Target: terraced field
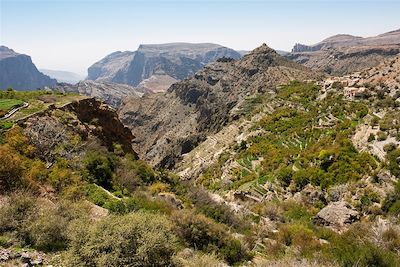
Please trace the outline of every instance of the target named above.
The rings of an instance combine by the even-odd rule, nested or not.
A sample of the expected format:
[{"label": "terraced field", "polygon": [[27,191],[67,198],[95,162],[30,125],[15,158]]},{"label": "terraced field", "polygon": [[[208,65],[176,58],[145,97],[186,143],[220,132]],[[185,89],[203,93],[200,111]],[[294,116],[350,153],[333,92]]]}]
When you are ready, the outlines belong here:
[{"label": "terraced field", "polygon": [[5,120],[12,121],[16,121],[30,115],[41,111],[46,109],[51,105],[61,106],[76,100],[78,100],[86,97],[75,94],[64,94],[55,92],[39,91],[2,91],[0,94],[0,115],[4,115],[14,107],[21,105],[25,102],[29,104],[27,107],[19,110],[14,114]]}]

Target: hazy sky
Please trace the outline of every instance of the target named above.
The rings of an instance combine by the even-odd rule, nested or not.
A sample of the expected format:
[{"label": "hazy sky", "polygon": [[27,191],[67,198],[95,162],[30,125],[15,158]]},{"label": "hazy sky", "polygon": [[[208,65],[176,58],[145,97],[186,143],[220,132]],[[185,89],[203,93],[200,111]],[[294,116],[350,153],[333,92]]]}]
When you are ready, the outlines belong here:
[{"label": "hazy sky", "polygon": [[0,43],[9,47],[18,52],[30,55],[38,68],[65,70],[86,74],[87,67],[113,51],[135,50],[142,43],[191,42],[212,42],[240,50],[251,50],[264,42],[275,49],[290,50],[296,42],[312,44],[332,35],[340,33],[346,33],[362,36],[371,36],[400,28],[400,1],[373,1],[363,0],[349,1],[311,0],[273,1],[269,0],[237,1],[220,0],[216,1],[182,1],[150,0],[146,1],[110,0],[72,0],[68,1],[54,0],[41,1],[31,0],[0,0]]}]

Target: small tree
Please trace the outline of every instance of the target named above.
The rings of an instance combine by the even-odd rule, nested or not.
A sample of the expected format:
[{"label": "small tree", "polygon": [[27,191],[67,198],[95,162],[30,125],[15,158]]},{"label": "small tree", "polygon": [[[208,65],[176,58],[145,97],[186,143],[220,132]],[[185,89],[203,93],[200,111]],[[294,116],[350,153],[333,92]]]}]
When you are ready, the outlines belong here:
[{"label": "small tree", "polygon": [[371,142],[375,140],[375,135],[372,133],[371,132],[368,138],[368,142]]}]

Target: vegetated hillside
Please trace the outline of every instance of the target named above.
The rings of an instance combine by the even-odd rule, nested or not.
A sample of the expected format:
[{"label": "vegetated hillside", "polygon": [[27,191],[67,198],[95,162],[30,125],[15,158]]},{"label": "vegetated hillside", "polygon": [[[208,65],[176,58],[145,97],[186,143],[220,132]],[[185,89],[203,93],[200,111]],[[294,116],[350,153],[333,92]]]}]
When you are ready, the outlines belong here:
[{"label": "vegetated hillside", "polygon": [[[204,141],[183,156],[176,166],[178,176],[165,170],[154,169],[136,157],[129,140],[135,137],[121,124],[113,110],[93,99],[86,99],[47,109],[15,122],[15,126],[1,132],[0,153],[0,252],[2,263],[16,265],[25,262],[58,266],[343,266],[398,266],[400,246],[399,207],[400,200],[399,129],[399,94],[396,85],[372,84],[368,87],[354,85],[357,74],[347,77],[331,77],[321,81],[290,81],[293,74],[305,79],[310,75],[307,70],[283,59],[265,45],[236,62],[218,62],[197,73],[195,78],[178,83],[159,99],[152,95],[143,99],[155,107],[165,105],[167,97],[182,108],[186,102],[202,111],[209,107],[210,111],[188,119],[206,136]],[[376,134],[368,135],[367,148],[383,146],[383,158],[357,145],[362,127],[372,127]],[[28,101],[29,96],[9,91],[1,95],[5,99]],[[162,110],[167,124],[177,114]],[[36,94],[63,97],[54,93],[30,92],[30,96]],[[182,128],[184,123],[172,125],[169,130]],[[224,94],[222,88],[229,88],[231,93]],[[221,99],[227,99],[235,105],[229,105]],[[154,112],[144,122],[152,121]],[[171,134],[170,145],[176,142]],[[228,114],[228,118],[221,115],[223,110]],[[136,127],[144,126],[136,120]],[[159,131],[160,141],[165,136]]]},{"label": "vegetated hillside", "polygon": [[[14,122],[14,127],[3,127],[0,132],[0,246],[0,263],[9,266],[17,266],[26,263],[30,265],[77,266],[186,266],[190,263],[209,265],[236,264],[253,258],[251,252],[233,233],[243,232],[251,226],[243,216],[232,212],[227,207],[212,200],[206,192],[184,183],[177,177],[164,171],[155,171],[142,161],[138,160],[131,146],[132,134],[118,119],[117,114],[109,107],[91,98],[87,98],[60,106],[50,106],[46,109]],[[34,92],[24,93],[8,91],[1,96],[8,99],[31,98],[52,95],[44,92]]]},{"label": "vegetated hillside", "polygon": [[365,69],[365,68],[374,67],[387,58],[393,57],[400,53],[400,30],[385,33],[377,36],[364,38],[344,34],[333,36],[324,40],[317,44],[309,46],[308,45],[296,44],[291,53],[285,56],[290,59],[316,70],[323,71],[335,75],[342,75]]},{"label": "vegetated hillside", "polygon": [[[264,95],[248,100],[247,116],[235,122],[208,138],[192,151],[185,155],[177,167],[178,174],[185,179],[189,179],[213,192],[220,201],[243,213],[249,213],[259,218],[260,238],[255,246],[257,251],[268,256],[263,261],[266,267],[277,263],[274,257],[286,259],[277,261],[286,266],[298,266],[301,261],[295,262],[293,258],[303,258],[314,259],[316,266],[328,265],[351,266],[355,265],[370,266],[378,262],[378,266],[398,266],[400,229],[399,223],[400,183],[400,91],[398,86],[384,80],[377,84],[369,83],[368,88],[355,84],[361,80],[355,74],[348,77],[329,78],[323,82],[307,83],[293,82],[278,88],[275,94]],[[389,65],[394,72],[396,63],[391,60],[373,70],[383,74]],[[328,264],[327,258],[334,260]]]},{"label": "vegetated hillside", "polygon": [[[171,84],[178,80],[184,79],[193,74],[207,64],[213,62],[222,57],[230,57],[236,59],[240,58],[240,54],[233,50],[219,45],[213,44],[167,43],[169,44],[162,44],[140,45],[137,51],[133,52],[128,51],[122,52],[115,52],[89,67],[88,72],[88,79],[100,82],[109,82],[127,84],[133,86],[138,86],[146,88],[155,92],[160,91],[166,91]],[[158,86],[153,90],[154,83]]]},{"label": "vegetated hillside", "polygon": [[31,58],[26,55],[17,53],[11,49],[4,46],[0,46],[0,89],[6,89],[10,87],[19,90],[32,90],[45,87],[46,86],[54,86],[57,82],[56,80],[49,77],[38,71],[36,67],[32,62]]},{"label": "vegetated hillside", "polygon": [[121,104],[124,98],[131,97],[137,99],[144,95],[146,93],[153,93],[145,88],[139,87],[133,87],[128,85],[112,83],[104,82],[82,81],[74,85],[66,83],[59,84],[51,89],[67,93],[77,93],[84,96],[94,97],[106,102],[108,104],[117,109]]},{"label": "vegetated hillside", "polygon": [[273,93],[277,85],[296,79],[309,79],[317,76],[306,68],[282,57],[264,44],[237,61],[225,58],[207,66],[198,72],[192,77],[172,85],[166,93],[145,96],[139,101],[127,99],[119,110],[120,117],[123,123],[131,128],[135,137],[134,146],[141,158],[149,162],[154,166],[172,167],[179,159],[181,155],[189,152],[210,134],[219,131],[223,126],[240,117],[240,108],[247,97],[259,94]]}]

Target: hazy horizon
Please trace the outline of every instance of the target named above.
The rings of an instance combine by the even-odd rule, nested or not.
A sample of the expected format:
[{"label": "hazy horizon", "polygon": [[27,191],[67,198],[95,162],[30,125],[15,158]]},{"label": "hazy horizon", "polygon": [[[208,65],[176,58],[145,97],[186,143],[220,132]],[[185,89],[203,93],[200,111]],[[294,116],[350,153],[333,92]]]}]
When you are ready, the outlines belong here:
[{"label": "hazy horizon", "polygon": [[313,44],[335,34],[349,34],[366,37],[372,36],[400,28],[398,12],[400,5],[399,1],[265,1],[161,1],[100,1],[94,0],[78,1],[0,0],[0,43],[20,53],[30,55],[37,68],[74,72],[85,76],[89,66],[112,52],[119,51],[135,51],[140,44],[180,42],[201,43],[215,43],[238,50],[251,50],[264,43],[275,49],[289,51],[295,43]]}]

